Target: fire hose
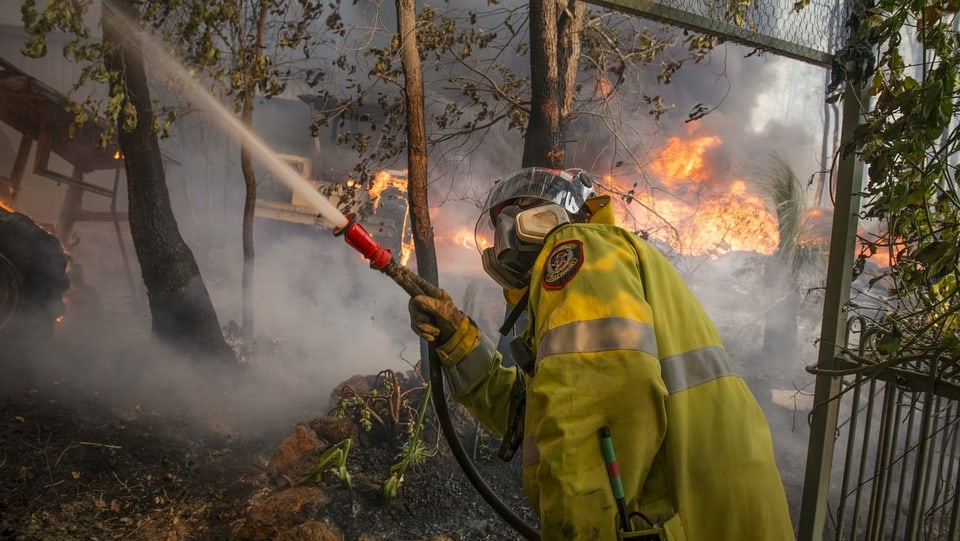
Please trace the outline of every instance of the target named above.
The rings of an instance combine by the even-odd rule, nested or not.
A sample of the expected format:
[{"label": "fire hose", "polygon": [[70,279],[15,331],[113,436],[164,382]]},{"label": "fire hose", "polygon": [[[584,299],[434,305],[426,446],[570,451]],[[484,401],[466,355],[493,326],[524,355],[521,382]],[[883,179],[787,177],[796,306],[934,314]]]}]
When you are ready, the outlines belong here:
[{"label": "fire hose", "polygon": [[[475,488],[491,507],[512,527],[526,539],[532,541],[540,541],[540,533],[514,513],[493,491],[482,478],[457,435],[447,407],[440,361],[434,343],[430,343],[428,350],[429,372],[431,384],[431,394],[441,429],[459,465]],[[334,236],[343,236],[346,242],[368,260],[372,268],[380,271],[388,276],[412,297],[425,294],[417,284],[417,278],[414,273],[394,259],[391,251],[379,244],[356,219],[356,215],[347,215],[347,224],[334,229]]]}]

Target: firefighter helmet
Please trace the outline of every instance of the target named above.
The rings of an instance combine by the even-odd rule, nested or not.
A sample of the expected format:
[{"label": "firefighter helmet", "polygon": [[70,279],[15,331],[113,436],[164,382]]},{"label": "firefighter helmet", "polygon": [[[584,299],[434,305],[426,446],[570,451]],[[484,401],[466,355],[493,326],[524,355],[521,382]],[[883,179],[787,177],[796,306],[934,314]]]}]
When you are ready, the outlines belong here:
[{"label": "firefighter helmet", "polygon": [[595,195],[592,179],[582,170],[559,170],[535,167],[523,169],[496,182],[487,199],[475,229],[475,242],[481,253],[484,270],[506,289],[522,289],[526,287],[530,269],[547,233],[556,225],[582,220],[581,212],[587,199]]},{"label": "firefighter helmet", "polygon": [[522,169],[495,182],[494,186],[487,198],[480,219],[488,216],[491,226],[495,228],[496,218],[506,206],[513,205],[523,208],[546,203],[555,203],[572,215],[577,215],[581,210],[585,201],[595,195],[593,181],[585,171],[577,169],[561,170],[536,167]]}]

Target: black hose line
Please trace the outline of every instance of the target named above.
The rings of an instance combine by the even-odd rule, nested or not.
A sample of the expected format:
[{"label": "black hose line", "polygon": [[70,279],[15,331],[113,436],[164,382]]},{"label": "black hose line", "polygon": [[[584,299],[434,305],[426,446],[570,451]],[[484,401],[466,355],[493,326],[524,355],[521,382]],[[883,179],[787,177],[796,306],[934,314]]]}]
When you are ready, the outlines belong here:
[{"label": "black hose line", "polygon": [[[486,501],[508,524],[529,541],[540,541],[540,533],[516,514],[496,495],[483,479],[460,440],[452,423],[446,401],[441,363],[436,350],[436,344],[431,342],[428,346],[429,376],[431,384],[431,395],[441,429],[456,460],[474,487]],[[381,271],[390,277],[412,297],[423,293],[409,269],[391,259]]]},{"label": "black hose line", "polygon": [[468,455],[453,426],[447,407],[440,361],[436,351],[436,345],[432,343],[429,346],[429,356],[431,391],[434,405],[441,428],[448,443],[461,468],[467,476],[475,488],[487,502],[502,518],[528,541],[540,541],[540,533],[516,514],[499,498],[485,482]]}]

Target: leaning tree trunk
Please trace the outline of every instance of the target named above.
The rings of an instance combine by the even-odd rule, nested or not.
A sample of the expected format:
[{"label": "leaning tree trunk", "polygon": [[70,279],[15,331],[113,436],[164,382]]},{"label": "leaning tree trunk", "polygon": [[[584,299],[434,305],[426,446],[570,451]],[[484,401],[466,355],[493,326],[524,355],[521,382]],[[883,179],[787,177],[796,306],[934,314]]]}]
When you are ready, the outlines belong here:
[{"label": "leaning tree trunk", "polygon": [[[254,335],[254,329],[253,289],[255,265],[254,230],[254,221],[257,192],[256,176],[254,170],[251,152],[246,144],[241,144],[240,159],[242,173],[246,189],[242,223],[243,264],[241,285],[242,295],[242,319],[241,334],[248,339]],[[251,129],[253,122],[253,90],[249,88],[243,100],[243,108],[241,114],[241,121],[247,129]]]},{"label": "leaning tree trunk", "polygon": [[104,66],[118,76],[110,81],[110,96],[125,95],[118,121],[118,142],[125,159],[129,204],[129,224],[151,310],[153,335],[176,346],[189,353],[198,353],[222,360],[235,359],[235,354],[224,339],[217,316],[193,255],[180,234],[170,203],[157,136],[154,130],[154,118],[139,33],[132,30],[138,19],[129,0],[104,3],[102,23],[105,49]]}]

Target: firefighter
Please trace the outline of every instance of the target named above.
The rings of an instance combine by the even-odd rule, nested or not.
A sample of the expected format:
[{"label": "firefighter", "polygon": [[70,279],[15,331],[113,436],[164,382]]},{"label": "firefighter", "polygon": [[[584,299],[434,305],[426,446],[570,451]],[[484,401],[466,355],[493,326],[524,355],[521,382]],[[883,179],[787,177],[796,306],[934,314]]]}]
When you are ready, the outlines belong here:
[{"label": "firefighter", "polygon": [[[411,325],[422,338],[435,342],[452,396],[491,430],[504,438],[505,446],[521,441],[524,489],[539,518],[544,541],[637,539],[766,541],[794,539],[785,493],[775,461],[769,427],[759,406],[745,382],[731,370],[731,362],[709,317],[665,257],[641,238],[615,225],[609,196],[597,196],[586,172],[526,168],[494,184],[477,228],[492,228],[493,246],[482,251],[483,269],[503,287],[506,297],[529,317],[528,327],[510,346],[517,366],[503,366],[495,344],[459,310],[445,291],[431,286],[410,301]],[[614,441],[628,518],[619,514],[597,431],[607,426]]]}]

